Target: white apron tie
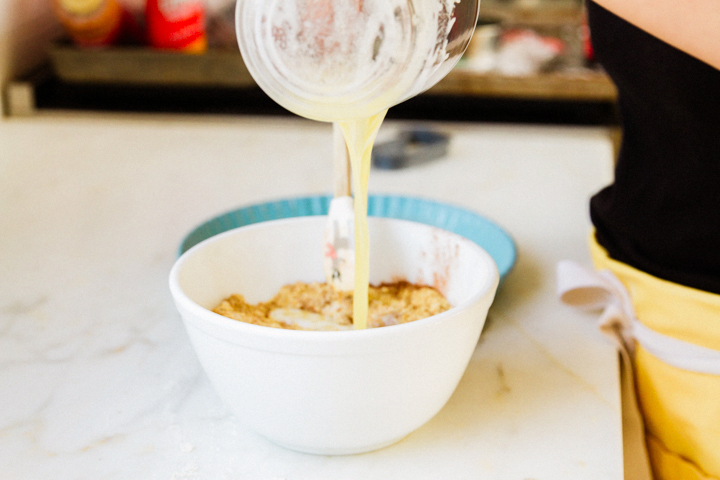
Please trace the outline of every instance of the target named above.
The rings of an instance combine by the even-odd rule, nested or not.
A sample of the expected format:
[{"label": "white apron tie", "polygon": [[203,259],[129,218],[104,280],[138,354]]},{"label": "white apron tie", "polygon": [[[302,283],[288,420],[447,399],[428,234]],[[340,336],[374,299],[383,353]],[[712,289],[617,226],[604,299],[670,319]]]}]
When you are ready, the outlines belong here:
[{"label": "white apron tie", "polygon": [[655,357],[676,368],[707,374],[720,375],[720,351],[679,340],[657,332],[642,324],[636,317],[629,294],[618,278],[609,270],[596,271],[587,269],[574,262],[565,260],[557,264],[557,293],[560,300],[566,304],[585,310],[602,310],[598,327],[618,348],[620,355],[624,466],[625,480],[652,480],[645,440],[644,422],[638,405],[633,378],[632,356],[637,343]]},{"label": "white apron tie", "polygon": [[616,276],[608,270],[596,271],[589,270],[574,262],[565,260],[558,263],[557,270],[558,296],[563,303],[585,310],[603,310],[599,322],[599,329],[621,347],[633,355],[636,342],[655,357],[676,368],[706,374],[720,375],[720,351],[680,340],[654,331],[637,320],[628,292]]},{"label": "white apron tie", "polygon": [[614,275],[608,271],[597,272],[586,269],[574,262],[565,260],[557,264],[557,293],[561,301],[569,305],[586,310],[603,310],[599,322],[599,328],[616,346],[620,355],[620,373],[624,480],[653,480],[645,441],[644,422],[637,403],[631,359],[631,354],[634,350],[635,342],[632,333],[632,325],[635,317],[627,292]]}]

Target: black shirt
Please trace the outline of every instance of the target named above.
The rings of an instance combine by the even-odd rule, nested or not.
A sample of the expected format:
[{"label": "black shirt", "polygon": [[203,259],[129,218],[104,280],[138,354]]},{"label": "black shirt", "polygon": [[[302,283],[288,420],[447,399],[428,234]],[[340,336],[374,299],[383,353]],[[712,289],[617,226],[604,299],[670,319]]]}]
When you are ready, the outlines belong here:
[{"label": "black shirt", "polygon": [[656,38],[591,1],[587,5],[592,44],[596,57],[617,86],[623,136],[613,184],[591,198],[590,211],[598,242],[606,249],[611,257],[660,278],[720,294],[720,71]]}]

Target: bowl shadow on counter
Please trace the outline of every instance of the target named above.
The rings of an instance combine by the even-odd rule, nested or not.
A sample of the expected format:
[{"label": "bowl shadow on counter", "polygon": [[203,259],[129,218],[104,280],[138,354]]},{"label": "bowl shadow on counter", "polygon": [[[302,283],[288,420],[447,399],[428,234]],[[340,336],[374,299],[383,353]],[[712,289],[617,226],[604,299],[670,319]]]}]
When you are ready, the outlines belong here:
[{"label": "bowl shadow on counter", "polygon": [[[455,391],[443,409],[423,427],[392,448],[400,448],[427,444],[431,449],[433,443],[465,444],[468,438],[479,438],[484,449],[493,443],[496,436],[503,439],[513,438],[537,441],[535,426],[539,421],[544,425],[558,425],[558,435],[563,435],[562,429],[563,421],[577,399],[577,377],[532,338],[513,317],[513,308],[519,304],[527,304],[547,290],[542,282],[550,282],[539,264],[520,253],[517,264],[503,282],[489,311],[486,323],[472,358]],[[588,388],[586,393],[598,402],[605,402],[594,392]],[[500,449],[511,447],[501,442],[494,447]]]}]

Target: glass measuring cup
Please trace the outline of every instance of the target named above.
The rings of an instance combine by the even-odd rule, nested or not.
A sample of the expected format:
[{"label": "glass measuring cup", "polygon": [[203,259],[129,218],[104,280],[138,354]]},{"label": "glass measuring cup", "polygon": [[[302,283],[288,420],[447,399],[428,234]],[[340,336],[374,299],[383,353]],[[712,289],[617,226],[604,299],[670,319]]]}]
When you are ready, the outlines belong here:
[{"label": "glass measuring cup", "polygon": [[287,109],[301,116],[322,121],[339,121],[369,117],[418,94],[431,87],[448,73],[464,53],[476,25],[479,9],[479,0],[238,0],[236,7],[236,31],[241,53],[248,69],[259,86],[274,100]]}]

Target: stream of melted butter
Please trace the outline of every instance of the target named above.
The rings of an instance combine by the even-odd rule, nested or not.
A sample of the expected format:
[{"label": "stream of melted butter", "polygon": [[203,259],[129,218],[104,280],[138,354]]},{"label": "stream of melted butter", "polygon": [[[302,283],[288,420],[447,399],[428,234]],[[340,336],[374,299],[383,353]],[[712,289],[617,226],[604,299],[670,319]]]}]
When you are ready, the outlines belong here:
[{"label": "stream of melted butter", "polygon": [[351,166],[354,201],[355,270],[353,308],[353,323],[355,329],[367,329],[368,311],[369,261],[369,234],[367,221],[368,203],[368,183],[371,164],[371,155],[374,142],[387,110],[382,111],[368,118],[339,122],[348,148]]}]

